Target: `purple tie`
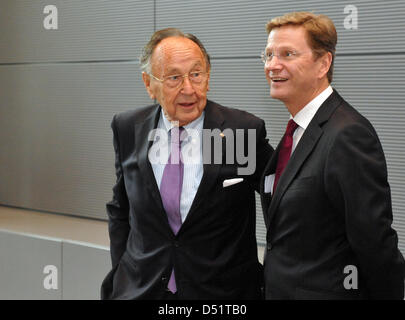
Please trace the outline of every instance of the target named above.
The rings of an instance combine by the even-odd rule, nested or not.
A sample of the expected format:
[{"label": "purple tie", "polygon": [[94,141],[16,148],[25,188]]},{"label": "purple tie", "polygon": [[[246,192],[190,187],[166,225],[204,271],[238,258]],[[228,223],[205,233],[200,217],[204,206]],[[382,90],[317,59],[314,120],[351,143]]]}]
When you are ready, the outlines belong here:
[{"label": "purple tie", "polygon": [[[169,224],[175,235],[177,234],[182,224],[180,210],[180,198],[182,189],[183,179],[184,165],[181,158],[181,144],[180,137],[185,128],[181,127],[173,127],[171,130],[171,150],[169,158],[164,170],[161,182],[160,189],[161,196],[164,208],[167,214]],[[174,269],[173,268],[168,284],[168,289],[174,294],[177,290],[174,273]]]}]

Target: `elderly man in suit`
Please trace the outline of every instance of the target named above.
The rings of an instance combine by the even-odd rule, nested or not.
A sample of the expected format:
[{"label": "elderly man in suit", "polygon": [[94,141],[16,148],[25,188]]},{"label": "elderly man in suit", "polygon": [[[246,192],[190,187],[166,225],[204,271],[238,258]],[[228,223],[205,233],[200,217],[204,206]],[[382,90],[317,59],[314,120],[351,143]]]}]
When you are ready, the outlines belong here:
[{"label": "elderly man in suit", "polygon": [[265,222],[267,227],[267,247],[264,264],[265,294],[267,299],[404,299],[404,260],[397,246],[397,235],[391,226],[393,218],[385,157],[378,137],[371,123],[345,101],[331,86],[337,36],[333,23],[328,17],[305,12],[296,12],[272,19],[267,25],[268,40],[263,57],[265,74],[270,86],[271,97],[282,101],[290,114],[286,132],[266,167],[261,186],[261,192]]},{"label": "elderly man in suit", "polygon": [[[225,107],[207,99],[210,73],[210,59],[204,47],[196,37],[173,28],[168,28],[156,32],[145,47],[141,59],[142,76],[147,91],[151,99],[155,99],[159,103],[116,115],[112,122],[116,160],[115,164],[117,180],[113,190],[113,200],[107,204],[111,245],[112,269],[103,282],[101,293],[102,299],[259,299],[262,295],[262,267],[258,261],[255,231],[255,190],[259,191],[259,182],[266,163],[273,151],[267,140],[264,122],[249,113]],[[241,149],[255,151],[252,158],[254,165],[232,161]],[[202,157],[186,162],[185,148]],[[213,145],[207,140],[215,140]]]}]

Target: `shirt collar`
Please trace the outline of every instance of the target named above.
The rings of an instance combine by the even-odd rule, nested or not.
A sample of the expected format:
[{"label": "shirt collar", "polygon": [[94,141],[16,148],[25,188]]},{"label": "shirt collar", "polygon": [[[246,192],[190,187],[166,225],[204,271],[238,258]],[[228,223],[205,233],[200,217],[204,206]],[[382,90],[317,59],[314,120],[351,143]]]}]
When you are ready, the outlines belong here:
[{"label": "shirt collar", "polygon": [[293,119],[299,126],[305,130],[320,107],[324,102],[333,92],[333,88],[329,85],[327,88],[311,101],[295,115],[295,117],[290,116],[290,119]]},{"label": "shirt collar", "polygon": [[[200,131],[202,130],[204,120],[205,116],[205,111],[203,111],[201,115],[196,119],[184,126],[183,127],[189,135],[189,130],[192,129]],[[162,107],[161,113],[161,117],[163,120],[163,127],[168,133],[174,126],[174,124],[166,118],[165,114],[164,116],[163,108]]]}]

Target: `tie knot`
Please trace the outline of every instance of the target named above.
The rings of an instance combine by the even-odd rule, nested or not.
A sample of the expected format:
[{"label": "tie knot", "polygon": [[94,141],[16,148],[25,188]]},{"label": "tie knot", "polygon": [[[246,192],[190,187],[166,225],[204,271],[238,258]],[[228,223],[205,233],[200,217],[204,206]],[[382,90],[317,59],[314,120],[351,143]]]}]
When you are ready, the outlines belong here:
[{"label": "tie knot", "polygon": [[[171,143],[178,144],[180,144],[182,134],[185,130],[184,127],[174,127],[170,130],[171,138]],[[184,138],[183,139],[184,141]]]},{"label": "tie knot", "polygon": [[292,136],[294,132],[297,129],[298,125],[293,121],[295,120],[291,119],[288,122],[288,124],[286,130],[286,135],[288,136]]}]

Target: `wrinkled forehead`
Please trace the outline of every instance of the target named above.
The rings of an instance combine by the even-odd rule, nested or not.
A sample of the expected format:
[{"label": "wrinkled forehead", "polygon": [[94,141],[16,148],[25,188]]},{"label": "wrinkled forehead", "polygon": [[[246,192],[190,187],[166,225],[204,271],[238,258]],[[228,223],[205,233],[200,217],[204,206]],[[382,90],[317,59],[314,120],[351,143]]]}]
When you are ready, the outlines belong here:
[{"label": "wrinkled forehead", "polygon": [[196,43],[189,39],[181,37],[170,37],[161,41],[157,46],[152,54],[151,61],[152,70],[159,71],[167,71],[173,69],[180,70],[190,68],[194,66],[199,66],[205,69],[206,65],[204,56],[200,48]]}]

